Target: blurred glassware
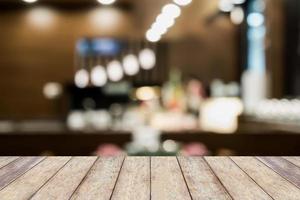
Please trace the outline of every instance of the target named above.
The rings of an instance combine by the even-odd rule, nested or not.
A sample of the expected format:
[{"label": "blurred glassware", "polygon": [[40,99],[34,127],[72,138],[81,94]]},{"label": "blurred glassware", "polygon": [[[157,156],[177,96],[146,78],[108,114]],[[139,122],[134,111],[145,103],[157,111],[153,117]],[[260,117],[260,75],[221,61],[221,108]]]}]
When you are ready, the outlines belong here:
[{"label": "blurred glassware", "polygon": [[109,112],[105,110],[89,110],[85,111],[74,111],[70,112],[67,118],[67,125],[70,130],[75,131],[90,131],[107,130],[111,128],[112,122],[112,118]]},{"label": "blurred glassware", "polygon": [[203,100],[204,96],[205,98],[205,93],[204,88],[201,82],[196,79],[192,79],[188,81],[186,90],[187,102],[188,110],[195,114],[198,114],[200,105]]},{"label": "blurred glassware", "polygon": [[88,123],[88,124],[92,130],[108,130],[110,127],[111,129],[112,119],[108,111],[104,110],[97,110],[95,111],[90,111],[86,112],[86,119]]},{"label": "blurred glassware", "polygon": [[265,99],[267,100],[263,100],[256,105],[253,111],[253,116],[257,117],[258,119],[265,120],[281,122],[288,122],[293,123],[300,124],[300,100],[298,99],[290,99],[292,100],[284,99]]},{"label": "blurred glassware", "polygon": [[170,76],[169,81],[164,84],[162,92],[162,99],[164,107],[171,110],[175,110],[185,112],[187,107],[186,102],[186,97],[184,88],[182,83],[181,76],[181,72],[177,69],[172,69],[170,73]]},{"label": "blurred glassware", "polygon": [[219,79],[214,79],[216,80],[213,80],[210,86],[211,97],[235,97],[239,96],[240,92],[240,88],[238,83],[235,82],[231,82],[227,84],[223,83],[223,81]]},{"label": "blurred glassware", "polygon": [[140,127],[136,127],[133,131],[133,140],[131,143],[127,144],[127,147],[126,148],[129,154],[137,154],[140,152],[149,152],[151,153],[158,152],[160,148],[160,132],[152,127],[148,126],[138,126]]},{"label": "blurred glassware", "polygon": [[121,129],[122,127],[122,117],[123,115],[125,110],[121,104],[115,103],[111,105],[109,109],[110,116],[112,117],[112,127],[115,129]]},{"label": "blurred glassware", "polygon": [[67,118],[67,125],[69,129],[74,131],[78,131],[85,130],[83,129],[87,126],[86,125],[84,113],[83,111],[73,111],[70,113],[69,114]]},{"label": "blurred glassware", "polygon": [[123,116],[122,122],[122,126],[124,130],[133,130],[137,127],[145,125],[147,120],[146,121],[146,117],[143,112],[139,111],[141,110],[137,108],[131,108],[126,110]]}]

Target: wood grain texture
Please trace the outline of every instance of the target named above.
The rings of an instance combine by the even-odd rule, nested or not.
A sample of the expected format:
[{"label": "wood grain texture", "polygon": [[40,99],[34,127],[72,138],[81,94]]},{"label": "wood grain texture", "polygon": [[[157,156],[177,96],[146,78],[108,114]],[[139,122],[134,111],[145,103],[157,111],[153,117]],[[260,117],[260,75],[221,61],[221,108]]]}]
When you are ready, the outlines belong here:
[{"label": "wood grain texture", "polygon": [[296,165],[300,167],[300,157],[283,157],[283,158]]},{"label": "wood grain texture", "polygon": [[1,168],[13,161],[17,159],[19,157],[0,157],[0,168]]},{"label": "wood grain texture", "polygon": [[176,157],[152,157],[151,160],[151,199],[156,200],[162,200],[160,199],[169,200],[182,200],[191,199],[188,189],[183,176],[180,168],[177,161]]},{"label": "wood grain texture", "polygon": [[123,200],[146,200],[150,199],[150,157],[127,157],[124,162],[116,185],[111,199],[116,200],[122,199]]},{"label": "wood grain texture", "polygon": [[281,200],[284,199],[289,199],[293,200],[300,199],[300,190],[295,186],[286,180],[275,172],[260,161],[257,159],[253,157],[232,157],[232,160],[239,166],[259,185],[269,194],[275,199]]},{"label": "wood grain texture", "polygon": [[57,200],[78,199],[90,200],[94,199],[105,200],[146,200],[150,199],[159,200],[211,199],[225,200],[236,199],[263,199],[296,200],[300,199],[300,190],[298,186],[300,178],[300,168],[297,164],[300,157],[174,157],[121,157],[22,157],[18,158],[0,157],[0,163],[9,162],[0,169],[0,200],[23,200],[28,199]]},{"label": "wood grain texture", "polygon": [[94,163],[97,157],[73,157],[67,164],[36,193],[34,195],[31,199],[40,200],[65,200],[69,199],[77,187],[88,172],[91,167]]},{"label": "wood grain texture", "polygon": [[292,163],[282,158],[278,157],[258,157],[258,159],[264,163],[276,172],[291,182],[299,188],[300,188],[300,168],[295,165]]},{"label": "wood grain texture", "polygon": [[25,200],[32,196],[39,188],[43,186],[43,184],[55,174],[65,163],[69,161],[71,157],[48,157],[22,176],[17,179],[9,185],[2,190],[0,191],[0,195],[1,199],[18,200]]},{"label": "wood grain texture", "polygon": [[193,199],[216,199],[221,200],[226,199],[232,199],[222,185],[218,179],[204,160],[200,157],[185,157],[179,156],[178,160],[187,183],[188,187]]},{"label": "wood grain texture", "polygon": [[98,159],[88,175],[87,176],[83,183],[79,186],[77,190],[74,194],[71,199],[75,200],[76,199],[81,200],[79,199],[92,200],[96,199],[99,200],[104,200],[109,199],[112,193],[120,170],[125,157],[121,156],[119,157],[102,157]]},{"label": "wood grain texture", "polygon": [[2,189],[17,178],[29,170],[45,158],[43,157],[23,157],[12,162],[0,169],[0,190]]},{"label": "wood grain texture", "polygon": [[205,161],[206,160],[225,187],[230,194],[234,199],[271,199],[271,197],[260,188],[250,177],[246,174],[233,162],[227,157],[205,157]]}]

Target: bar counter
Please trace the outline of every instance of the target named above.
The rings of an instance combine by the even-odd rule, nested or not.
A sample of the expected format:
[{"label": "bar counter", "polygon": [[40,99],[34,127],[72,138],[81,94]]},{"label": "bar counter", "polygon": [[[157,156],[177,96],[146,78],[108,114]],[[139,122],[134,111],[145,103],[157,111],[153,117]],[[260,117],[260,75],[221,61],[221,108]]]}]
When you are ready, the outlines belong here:
[{"label": "bar counter", "polygon": [[280,199],[288,199],[293,200],[300,199],[300,157],[127,157],[119,156],[117,157],[0,157],[0,196],[2,200],[27,199],[113,199],[128,199],[132,200],[157,199],[161,200],[168,199]]}]

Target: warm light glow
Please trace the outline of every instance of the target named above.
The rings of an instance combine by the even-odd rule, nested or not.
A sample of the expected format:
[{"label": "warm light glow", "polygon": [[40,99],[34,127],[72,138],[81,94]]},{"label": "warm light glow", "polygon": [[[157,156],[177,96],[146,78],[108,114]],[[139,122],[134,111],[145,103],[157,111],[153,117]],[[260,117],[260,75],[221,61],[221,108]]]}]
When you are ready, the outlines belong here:
[{"label": "warm light glow", "polygon": [[54,99],[58,97],[62,94],[63,88],[62,90],[62,85],[58,83],[53,82],[49,82],[45,84],[43,88],[43,92],[44,96],[48,99]]},{"label": "warm light glow", "polygon": [[174,25],[175,21],[173,17],[163,13],[159,15],[158,15],[155,22],[152,24],[151,29],[146,32],[146,39],[151,42],[158,42],[161,38],[161,36],[167,32],[168,28],[169,28]]},{"label": "warm light glow", "polygon": [[151,29],[147,31],[146,34],[146,39],[151,42],[157,42],[161,39],[161,35],[157,32],[155,32],[155,31]]},{"label": "warm light glow", "polygon": [[83,69],[82,69],[78,71],[77,71],[75,75],[75,85],[80,88],[84,88],[88,86],[89,80],[89,74],[87,70]]},{"label": "warm light glow", "polygon": [[37,7],[39,8],[34,8],[29,10],[27,15],[27,19],[28,23],[34,27],[41,29],[47,29],[51,27],[55,21],[55,11],[47,8]]},{"label": "warm light glow", "polygon": [[174,18],[174,19],[180,16],[181,12],[181,11],[180,7],[174,4],[169,4],[165,5],[162,9],[162,13],[167,16],[170,17]]},{"label": "warm light glow", "polygon": [[259,26],[263,25],[264,21],[264,15],[260,13],[250,13],[247,18],[247,22],[249,26],[255,27],[259,27]]},{"label": "warm light glow", "polygon": [[104,5],[110,5],[116,2],[116,0],[97,0],[98,2]]},{"label": "warm light glow", "polygon": [[152,69],[155,66],[156,62],[156,56],[152,49],[147,48],[145,49],[143,49],[139,54],[139,60],[142,68],[146,70]]},{"label": "warm light glow", "polygon": [[220,0],[219,3],[219,9],[224,12],[230,12],[234,7],[234,6],[231,0]]},{"label": "warm light glow", "polygon": [[181,6],[185,6],[191,3],[193,1],[191,0],[173,0],[175,3]]},{"label": "warm light glow", "polygon": [[200,120],[201,124],[201,128],[206,131],[210,131],[222,133],[232,133],[237,130],[238,122],[237,117],[242,113],[243,109],[243,105],[240,99],[236,98],[215,98],[207,100],[202,104],[201,109],[201,115]]},{"label": "warm light glow", "polygon": [[146,39],[151,42],[157,42],[161,39],[162,35],[166,33],[170,27],[172,27],[175,23],[175,19],[180,16],[181,12],[179,5],[182,4],[182,5],[186,4],[186,5],[192,1],[190,0],[174,0],[177,1],[178,5],[177,5],[172,3],[165,5],[162,9],[161,13],[157,16],[156,20],[152,25],[150,29],[146,32]]},{"label": "warm light glow", "polygon": [[94,67],[91,72],[91,80],[92,84],[99,87],[104,86],[107,82],[107,77],[106,72],[104,67],[100,65],[99,65],[95,67]]},{"label": "warm light glow", "polygon": [[158,98],[158,96],[157,92],[154,88],[150,87],[141,87],[136,90],[136,98],[139,100],[143,101],[147,101],[152,100]]},{"label": "warm light glow", "polygon": [[27,3],[33,3],[37,2],[37,0],[21,0]]},{"label": "warm light glow", "polygon": [[244,19],[244,12],[242,8],[241,7],[237,7],[235,8],[231,11],[230,16],[232,23],[237,24],[237,25],[242,23]]},{"label": "warm light glow", "polygon": [[123,66],[125,74],[131,76],[136,75],[139,71],[139,65],[138,58],[134,55],[132,54],[128,54],[130,55],[126,55],[123,59]]},{"label": "warm light glow", "polygon": [[108,78],[112,81],[115,82],[120,81],[123,77],[123,73],[122,66],[120,62],[116,60],[115,60],[113,61],[112,61],[108,64],[107,69]]},{"label": "warm light glow", "polygon": [[[159,15],[158,15],[154,24],[153,25],[153,26],[158,25],[159,25],[161,26],[157,28],[169,28],[175,24],[175,19],[172,17],[165,14],[161,14]],[[159,29],[158,30],[159,32]]]},{"label": "warm light glow", "polygon": [[246,2],[246,0],[232,0],[234,4],[242,4]]},{"label": "warm light glow", "polygon": [[96,8],[90,11],[88,15],[90,25],[95,29],[101,31],[102,34],[108,34],[112,32],[112,31],[116,31],[120,29],[121,26],[122,28],[122,22],[124,22],[124,15],[117,9],[113,7],[99,7],[101,8]]}]

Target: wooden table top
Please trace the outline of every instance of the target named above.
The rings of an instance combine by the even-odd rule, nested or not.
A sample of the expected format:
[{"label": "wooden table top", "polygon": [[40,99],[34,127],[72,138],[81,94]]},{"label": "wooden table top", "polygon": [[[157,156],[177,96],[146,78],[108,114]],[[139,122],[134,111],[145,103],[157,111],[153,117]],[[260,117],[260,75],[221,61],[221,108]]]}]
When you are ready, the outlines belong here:
[{"label": "wooden table top", "polygon": [[39,199],[43,200],[50,199],[56,200],[73,199],[108,199],[135,200],[154,199],[163,200],[168,199],[172,200],[199,199],[260,199],[300,200],[300,157],[0,157],[0,200]]}]

